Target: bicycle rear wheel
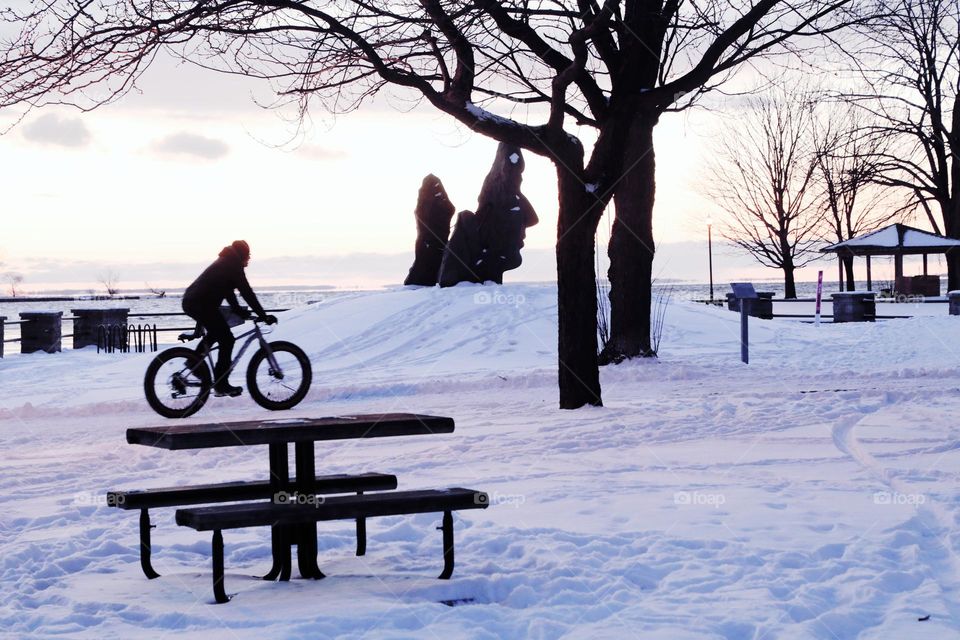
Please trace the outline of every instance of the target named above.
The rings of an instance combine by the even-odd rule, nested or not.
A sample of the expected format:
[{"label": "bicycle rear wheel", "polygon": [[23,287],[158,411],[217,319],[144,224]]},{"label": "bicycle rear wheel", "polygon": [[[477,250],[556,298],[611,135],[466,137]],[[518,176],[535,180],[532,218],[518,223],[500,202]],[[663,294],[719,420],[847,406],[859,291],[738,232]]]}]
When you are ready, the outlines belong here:
[{"label": "bicycle rear wheel", "polygon": [[150,406],[159,414],[168,418],[185,418],[197,412],[207,401],[212,385],[212,377],[209,368],[201,355],[194,350],[184,347],[175,347],[159,353],[147,368],[144,380],[144,389],[146,398]]},{"label": "bicycle rear wheel", "polygon": [[308,392],[312,379],[312,368],[308,357],[297,345],[283,341],[275,341],[268,344],[277,365],[276,369],[272,366],[265,350],[261,349],[254,354],[247,368],[247,384],[251,397],[262,407],[272,410],[282,410],[291,408],[300,402]]}]

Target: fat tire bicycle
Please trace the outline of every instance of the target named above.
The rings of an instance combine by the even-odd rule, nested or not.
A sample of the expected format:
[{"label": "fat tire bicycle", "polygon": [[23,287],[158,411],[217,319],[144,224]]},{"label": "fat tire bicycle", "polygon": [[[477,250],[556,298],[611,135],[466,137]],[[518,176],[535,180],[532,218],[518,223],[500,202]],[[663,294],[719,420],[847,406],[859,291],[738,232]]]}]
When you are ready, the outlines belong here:
[{"label": "fat tire bicycle", "polygon": [[[260,347],[253,355],[247,367],[246,382],[251,396],[258,405],[270,410],[284,410],[294,407],[307,395],[312,379],[312,368],[306,353],[295,344],[285,341],[268,342],[260,325],[261,321],[256,319],[252,329],[238,336],[237,343],[246,338],[231,362],[228,374],[233,371],[249,347],[256,341]],[[147,368],[144,380],[144,389],[147,401],[153,410],[166,418],[185,418],[199,411],[208,400],[213,386],[214,354],[220,345],[209,348],[203,339],[197,348],[173,347],[158,354]],[[193,334],[180,334],[180,341],[187,341],[204,337],[204,332],[199,323]]]}]

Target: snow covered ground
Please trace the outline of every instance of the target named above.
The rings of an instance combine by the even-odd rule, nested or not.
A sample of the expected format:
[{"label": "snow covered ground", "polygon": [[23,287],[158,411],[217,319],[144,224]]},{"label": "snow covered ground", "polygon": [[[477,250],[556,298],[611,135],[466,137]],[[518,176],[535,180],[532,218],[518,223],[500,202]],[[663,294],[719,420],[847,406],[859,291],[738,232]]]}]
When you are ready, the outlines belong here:
[{"label": "snow covered ground", "polygon": [[236,597],[228,605],[211,606],[209,536],[174,526],[172,509],[154,511],[154,564],[163,576],[150,582],[139,572],[136,515],[103,505],[106,490],[267,477],[266,448],[170,452],[125,444],[125,428],[163,424],[142,399],[141,380],[150,354],[98,355],[95,350],[8,357],[0,362],[0,591],[0,635],[85,637],[544,638],[960,638],[960,368],[960,319],[943,315],[857,325],[751,321],[751,365],[739,364],[739,318],[726,310],[677,301],[669,306],[660,360],[634,362],[602,370],[605,408],[557,410],[555,288],[529,285],[386,291],[348,296],[282,315],[276,334],[304,346],[314,363],[314,385],[308,398],[290,413],[268,415],[248,398],[212,400],[191,422],[403,411],[453,416],[457,432],[443,436],[337,442],[317,445],[318,471],[331,472],[383,471],[398,474],[401,488],[465,486],[490,492],[493,507],[457,515],[457,569],[451,581],[438,581],[440,541],[435,515],[372,519],[367,557],[353,557],[353,526],[346,522],[320,524],[319,561],[327,579],[269,583],[253,578],[270,568],[269,533],[264,529],[226,531],[227,587]]}]

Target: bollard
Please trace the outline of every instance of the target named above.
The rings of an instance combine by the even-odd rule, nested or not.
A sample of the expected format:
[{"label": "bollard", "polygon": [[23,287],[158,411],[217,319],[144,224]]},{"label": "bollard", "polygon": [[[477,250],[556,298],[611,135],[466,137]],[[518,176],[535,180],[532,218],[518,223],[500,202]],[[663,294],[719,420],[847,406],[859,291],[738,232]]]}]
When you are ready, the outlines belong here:
[{"label": "bollard", "polygon": [[129,308],[108,308],[104,309],[70,309],[74,317],[73,326],[73,349],[80,349],[85,347],[98,345],[98,331],[100,326],[110,327],[112,325],[126,326]]},{"label": "bollard", "polygon": [[0,316],[0,358],[4,357],[4,325],[6,318],[5,316]]},{"label": "bollard", "polygon": [[18,314],[23,322],[21,326],[21,353],[25,354],[40,351],[50,353],[61,352],[62,318],[63,312],[23,312]]},{"label": "bollard", "polygon": [[956,315],[960,316],[960,291],[951,291],[948,293],[949,305],[949,315]]}]

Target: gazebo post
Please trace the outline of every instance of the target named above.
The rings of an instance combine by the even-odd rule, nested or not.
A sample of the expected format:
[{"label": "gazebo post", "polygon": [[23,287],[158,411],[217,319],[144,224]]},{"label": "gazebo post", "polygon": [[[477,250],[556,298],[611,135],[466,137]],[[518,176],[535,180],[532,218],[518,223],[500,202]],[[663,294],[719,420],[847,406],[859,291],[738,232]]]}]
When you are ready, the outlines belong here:
[{"label": "gazebo post", "polygon": [[872,292],[872,286],[871,263],[871,256],[866,254],[866,266],[867,290]]},{"label": "gazebo post", "polygon": [[838,251],[837,258],[838,256],[838,271],[839,279],[838,277],[839,287],[839,291],[842,292],[844,291],[844,283],[843,262]]},{"label": "gazebo post", "polygon": [[899,293],[899,287],[903,278],[903,251],[898,249],[894,255],[895,269],[894,294]]},{"label": "gazebo post", "polygon": [[923,275],[926,276],[928,275],[928,254],[924,253],[923,256]]}]

